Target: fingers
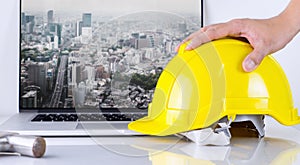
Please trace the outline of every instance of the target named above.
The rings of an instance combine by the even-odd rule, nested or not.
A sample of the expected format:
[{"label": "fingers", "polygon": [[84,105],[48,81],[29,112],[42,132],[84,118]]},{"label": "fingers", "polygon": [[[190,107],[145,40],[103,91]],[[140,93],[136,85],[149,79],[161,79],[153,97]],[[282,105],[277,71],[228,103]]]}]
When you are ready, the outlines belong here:
[{"label": "fingers", "polygon": [[211,41],[213,36],[208,36],[212,34],[213,34],[214,29],[216,29],[215,27],[221,26],[219,25],[221,24],[217,24],[213,25],[207,26],[192,34],[190,36],[183,40],[183,43],[189,41],[189,45],[186,48],[186,50],[192,50],[203,44],[208,42]]},{"label": "fingers", "polygon": [[244,60],[242,64],[242,66],[245,72],[251,72],[257,68],[260,64],[265,56],[266,56],[266,53],[263,52],[258,49],[254,49]]},{"label": "fingers", "polygon": [[207,26],[192,34],[185,39],[175,48],[177,52],[180,46],[180,45],[184,43],[189,41],[189,45],[186,48],[186,50],[192,50],[203,44],[208,42],[212,40],[222,38],[228,36],[235,37],[239,37],[243,35],[242,29],[245,27],[246,19],[235,19],[237,20],[233,20],[226,23],[221,23]]},{"label": "fingers", "polygon": [[208,42],[212,40],[207,36],[208,35],[204,32],[200,32],[200,33],[194,36],[190,41],[185,50],[192,50],[203,44]]},{"label": "fingers", "polygon": [[189,35],[189,36],[179,43],[177,47],[175,49],[177,53],[181,45],[191,40],[199,34],[197,33],[202,33],[202,29],[200,29],[200,30]]},{"label": "fingers", "polygon": [[259,22],[249,19],[235,19],[225,23],[216,24],[207,26],[192,34],[182,41],[176,49],[177,52],[180,46],[180,45],[186,42],[189,42],[188,46],[184,49],[189,50],[194,49],[203,44],[213,40],[229,36],[230,37],[246,37],[254,49],[244,60],[242,65],[244,72],[250,72],[256,69],[262,61],[264,57],[268,54],[268,50],[261,46],[263,45],[266,46],[266,42],[261,42],[263,43],[258,42],[257,37],[260,31],[256,32],[254,27],[258,27],[257,26]]}]

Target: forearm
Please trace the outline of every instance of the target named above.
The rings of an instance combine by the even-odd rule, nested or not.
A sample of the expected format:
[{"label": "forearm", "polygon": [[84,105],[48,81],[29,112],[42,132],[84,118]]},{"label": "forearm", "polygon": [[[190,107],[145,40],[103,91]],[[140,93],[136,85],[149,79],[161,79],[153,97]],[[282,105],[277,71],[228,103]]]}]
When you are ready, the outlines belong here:
[{"label": "forearm", "polygon": [[187,45],[186,50],[190,50],[194,49],[203,44],[212,40],[217,39],[228,36],[235,37],[243,37],[247,39],[253,48],[253,51],[247,56],[243,62],[243,68],[246,72],[250,72],[254,70],[261,62],[266,55],[273,53],[283,48],[294,38],[296,34],[300,32],[300,0],[290,0],[290,2],[286,8],[277,16],[271,18],[265,19],[235,19],[228,22],[210,25],[203,28],[187,37],[183,42],[189,42],[188,47]]},{"label": "forearm", "polygon": [[284,23],[286,27],[290,29],[290,33],[291,31],[295,36],[300,30],[300,0],[291,0],[290,2],[284,11],[280,14],[278,16],[282,23]]}]

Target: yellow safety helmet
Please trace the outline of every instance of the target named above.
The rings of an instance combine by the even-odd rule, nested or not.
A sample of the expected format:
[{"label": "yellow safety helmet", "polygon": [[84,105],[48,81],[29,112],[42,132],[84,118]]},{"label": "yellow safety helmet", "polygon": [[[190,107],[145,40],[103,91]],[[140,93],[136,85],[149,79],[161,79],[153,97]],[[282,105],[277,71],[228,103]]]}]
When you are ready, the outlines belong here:
[{"label": "yellow safety helmet", "polygon": [[158,80],[153,99],[148,108],[148,116],[132,122],[128,125],[129,129],[146,134],[163,136],[198,129],[205,128],[213,125],[225,116],[234,121],[236,115],[270,115],[283,125],[294,125],[300,123],[300,118],[297,110],[293,106],[292,96],[287,79],[282,69],[272,56],[265,57],[260,66],[252,72],[248,73],[244,72],[241,65],[243,60],[253,49],[248,43],[235,39],[226,38],[210,42],[203,45],[192,51],[184,51],[186,45],[181,46],[178,54],[167,65]]}]

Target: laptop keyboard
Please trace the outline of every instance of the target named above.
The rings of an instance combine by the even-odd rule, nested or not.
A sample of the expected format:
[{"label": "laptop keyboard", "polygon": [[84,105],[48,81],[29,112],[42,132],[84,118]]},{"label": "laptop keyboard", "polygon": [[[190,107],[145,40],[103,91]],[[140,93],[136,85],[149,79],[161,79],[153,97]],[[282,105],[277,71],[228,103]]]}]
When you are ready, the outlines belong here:
[{"label": "laptop keyboard", "polygon": [[32,119],[31,121],[34,122],[68,122],[87,121],[134,121],[143,117],[147,116],[147,113],[135,114],[123,114],[117,113],[103,114],[95,113],[97,114],[91,113],[87,114],[39,114]]}]

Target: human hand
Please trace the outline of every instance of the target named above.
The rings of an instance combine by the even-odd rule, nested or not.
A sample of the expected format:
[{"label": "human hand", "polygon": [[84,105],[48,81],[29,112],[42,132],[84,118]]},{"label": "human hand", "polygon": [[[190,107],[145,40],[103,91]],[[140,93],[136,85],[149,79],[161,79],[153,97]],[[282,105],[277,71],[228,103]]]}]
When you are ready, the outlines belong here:
[{"label": "human hand", "polygon": [[233,37],[243,37],[247,39],[253,48],[253,51],[247,55],[242,64],[244,71],[250,72],[256,69],[262,61],[265,56],[271,53],[273,53],[283,48],[294,36],[295,32],[287,26],[285,20],[277,16],[269,19],[235,19],[225,23],[216,24],[207,26],[195,32],[182,41],[180,45],[176,48],[177,50],[182,43],[190,41],[185,50],[191,50],[196,48],[201,45],[210,41],[228,36]]}]

